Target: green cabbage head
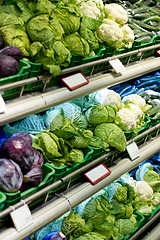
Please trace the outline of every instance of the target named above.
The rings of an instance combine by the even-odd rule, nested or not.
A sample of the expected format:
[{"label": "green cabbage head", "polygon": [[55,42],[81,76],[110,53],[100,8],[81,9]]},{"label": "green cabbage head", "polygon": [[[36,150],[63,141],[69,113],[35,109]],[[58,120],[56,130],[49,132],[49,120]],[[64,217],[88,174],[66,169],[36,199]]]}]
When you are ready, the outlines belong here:
[{"label": "green cabbage head", "polygon": [[94,132],[95,136],[100,137],[103,141],[108,143],[111,147],[113,147],[117,149],[121,152],[125,151],[126,145],[126,138],[124,133],[118,126],[113,123],[102,123],[97,126],[96,127]]}]

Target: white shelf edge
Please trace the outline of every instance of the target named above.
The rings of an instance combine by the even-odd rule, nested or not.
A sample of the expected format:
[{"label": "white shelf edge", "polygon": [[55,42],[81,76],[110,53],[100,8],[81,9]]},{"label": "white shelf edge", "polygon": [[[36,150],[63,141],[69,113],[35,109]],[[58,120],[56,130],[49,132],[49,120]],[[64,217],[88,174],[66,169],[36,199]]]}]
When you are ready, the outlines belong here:
[{"label": "white shelf edge", "polygon": [[27,227],[23,230],[19,232],[16,231],[16,229],[12,227],[7,229],[0,232],[0,239],[7,240],[21,240],[26,238],[32,235],[32,234],[48,224],[56,219],[69,210],[70,208],[69,201],[72,207],[74,207],[106,186],[121,176],[121,175],[130,170],[142,162],[147,159],[160,150],[160,136],[147,143],[139,149],[140,151],[140,156],[132,162],[129,158],[125,158],[118,162],[110,168],[112,173],[107,177],[95,185],[90,184],[92,183],[87,182],[74,189],[61,197],[32,214],[33,220],[33,224]]},{"label": "white shelf edge", "polygon": [[107,87],[118,84],[150,72],[156,70],[160,68],[160,57],[156,58],[153,58],[135,63],[133,65],[126,67],[125,71],[120,74],[113,73],[108,73],[95,77],[89,78],[90,82],[86,85],[75,90],[71,91],[65,87],[60,88],[55,90],[47,90],[46,92],[38,94],[31,94],[26,97],[25,96],[17,99],[11,100],[6,102],[7,109],[5,113],[0,114],[0,126],[4,125],[11,122],[21,119],[29,115],[37,113],[45,110],[51,107],[67,101],[86,95],[90,93],[101,89]]}]

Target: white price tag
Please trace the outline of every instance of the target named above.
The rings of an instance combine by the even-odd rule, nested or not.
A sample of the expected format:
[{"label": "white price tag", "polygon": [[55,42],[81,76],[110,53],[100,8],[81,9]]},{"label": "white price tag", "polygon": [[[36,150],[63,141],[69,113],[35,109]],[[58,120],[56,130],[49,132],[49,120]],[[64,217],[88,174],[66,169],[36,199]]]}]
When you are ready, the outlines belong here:
[{"label": "white price tag", "polygon": [[96,166],[84,173],[84,176],[87,177],[88,180],[93,184],[95,184],[110,174],[111,172],[105,165],[101,163],[102,164],[100,164]]},{"label": "white price tag", "polygon": [[7,108],[3,98],[2,97],[0,93],[0,113],[4,113],[5,112]]},{"label": "white price tag", "polygon": [[73,90],[84,85],[89,83],[89,80],[81,73],[78,73],[62,78],[61,79],[70,90]]},{"label": "white price tag", "polygon": [[116,72],[116,73],[120,73],[125,70],[125,68],[121,61],[118,59],[114,59],[109,61],[110,64]]},{"label": "white price tag", "polygon": [[33,221],[31,213],[28,207],[29,206],[25,204],[25,205],[17,209],[10,213],[10,215],[17,231],[21,231],[22,230],[33,223]]},{"label": "white price tag", "polygon": [[128,153],[131,159],[132,160],[133,160],[140,156],[140,154],[137,144],[134,142],[133,142],[127,146],[126,147]]}]

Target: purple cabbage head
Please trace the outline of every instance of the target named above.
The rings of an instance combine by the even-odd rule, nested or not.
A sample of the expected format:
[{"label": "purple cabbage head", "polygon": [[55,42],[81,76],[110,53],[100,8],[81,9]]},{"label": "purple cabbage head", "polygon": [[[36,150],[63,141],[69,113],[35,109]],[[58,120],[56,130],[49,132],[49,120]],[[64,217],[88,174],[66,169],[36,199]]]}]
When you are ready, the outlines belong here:
[{"label": "purple cabbage head", "polygon": [[27,186],[30,187],[37,186],[42,182],[43,178],[43,172],[40,166],[34,163],[32,166],[31,170],[26,173],[23,177],[24,184],[25,182]]},{"label": "purple cabbage head", "polygon": [[1,153],[3,157],[11,159],[15,162],[21,167],[22,171],[26,171],[30,170],[34,161],[35,153],[34,155],[34,150],[30,144],[22,138],[20,137],[9,137],[1,146]]},{"label": "purple cabbage head", "polygon": [[8,192],[15,192],[19,190],[23,182],[23,175],[21,170],[18,164],[17,164],[13,161],[9,159],[3,158],[1,158],[0,161],[0,187],[3,191]]}]

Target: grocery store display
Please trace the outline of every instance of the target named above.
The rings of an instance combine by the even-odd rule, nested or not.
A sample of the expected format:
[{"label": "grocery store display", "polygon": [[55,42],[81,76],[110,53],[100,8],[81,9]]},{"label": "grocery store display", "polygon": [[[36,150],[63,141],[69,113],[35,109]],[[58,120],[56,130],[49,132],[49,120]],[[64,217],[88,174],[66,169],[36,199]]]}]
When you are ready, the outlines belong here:
[{"label": "grocery store display", "polygon": [[[28,0],[12,1],[0,1],[0,85],[2,97],[6,100],[7,110],[2,116],[0,134],[0,206],[1,224],[0,235],[2,239],[10,238],[17,239],[27,238],[31,240],[51,240],[55,239],[82,240],[126,240],[140,232],[141,227],[145,227],[158,216],[160,207],[160,189],[159,142],[160,106],[160,80],[158,47],[160,36],[160,8],[159,1],[155,0],[125,1],[91,0],[32,1]],[[31,225],[19,232],[14,229],[9,214],[25,204],[35,219]],[[73,73],[79,70],[88,80],[88,84],[73,91],[63,86],[60,79]],[[104,164],[109,170],[109,175],[92,185],[85,177],[84,173],[92,170],[100,163]],[[134,142],[140,154],[135,159],[131,159],[127,147]],[[117,72],[110,62],[118,57],[124,65],[122,71]],[[33,98],[34,106],[26,105]],[[7,227],[12,232],[9,236]]]}]

